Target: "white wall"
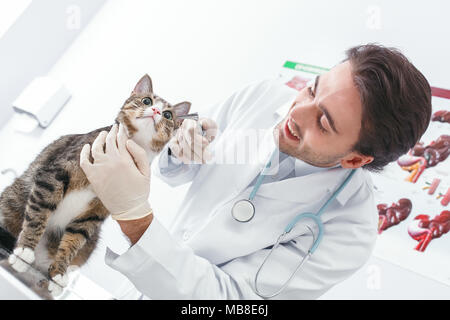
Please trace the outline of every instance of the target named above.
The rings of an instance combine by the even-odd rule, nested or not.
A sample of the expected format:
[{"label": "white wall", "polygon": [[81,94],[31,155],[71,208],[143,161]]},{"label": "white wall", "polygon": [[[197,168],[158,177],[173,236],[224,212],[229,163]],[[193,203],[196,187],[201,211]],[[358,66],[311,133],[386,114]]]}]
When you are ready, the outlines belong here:
[{"label": "white wall", "polygon": [[[450,63],[447,58],[450,47],[448,39],[450,27],[446,14],[450,11],[450,3],[444,0],[418,1],[363,1],[357,0],[335,1],[310,1],[288,0],[279,1],[233,0],[228,1],[136,0],[126,1],[110,0],[90,27],[54,69],[54,73],[82,94],[95,88],[107,88],[108,92],[97,92],[93,94],[103,95],[103,101],[117,107],[129,92],[131,86],[144,73],[148,72],[153,79],[156,92],[173,102],[183,99],[191,100],[196,108],[205,108],[247,82],[276,74],[286,59],[301,61],[331,67],[343,58],[343,53],[348,47],[362,43],[379,42],[386,45],[399,47],[435,85],[450,87],[450,81],[444,70],[450,70]],[[371,8],[380,9],[379,23],[372,13]],[[94,120],[91,125],[99,124]]]},{"label": "white wall", "polygon": [[[34,77],[45,75],[51,67],[60,57],[69,45],[87,24],[92,16],[106,0],[41,0],[33,1],[6,31],[2,27],[0,41],[0,128],[13,113],[11,105],[15,98]],[[8,7],[7,1],[11,2],[15,0],[3,0],[2,8]],[[12,6],[18,5],[11,3]]]}]

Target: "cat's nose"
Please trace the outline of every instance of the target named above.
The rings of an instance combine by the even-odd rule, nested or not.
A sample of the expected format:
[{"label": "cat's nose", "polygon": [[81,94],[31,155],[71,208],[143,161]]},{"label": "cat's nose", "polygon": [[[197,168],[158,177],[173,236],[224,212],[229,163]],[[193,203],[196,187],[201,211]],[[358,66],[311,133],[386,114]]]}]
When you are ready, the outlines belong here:
[{"label": "cat's nose", "polygon": [[153,115],[160,114],[161,114],[160,110],[158,108],[154,107],[151,108],[153,112]]}]

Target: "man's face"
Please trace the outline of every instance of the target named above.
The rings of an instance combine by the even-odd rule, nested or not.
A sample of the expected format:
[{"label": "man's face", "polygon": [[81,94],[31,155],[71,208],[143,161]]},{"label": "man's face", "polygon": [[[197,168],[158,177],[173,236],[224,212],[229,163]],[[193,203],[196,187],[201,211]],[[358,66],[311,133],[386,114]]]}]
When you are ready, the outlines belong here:
[{"label": "man's face", "polygon": [[367,159],[351,150],[357,141],[361,128],[362,107],[358,91],[353,81],[350,62],[347,61],[334,67],[333,69],[317,78],[315,83],[301,90],[296,98],[287,115],[276,127],[274,133],[279,136],[279,147],[281,151],[315,166],[328,167],[340,164],[344,167],[359,167],[367,163]]}]

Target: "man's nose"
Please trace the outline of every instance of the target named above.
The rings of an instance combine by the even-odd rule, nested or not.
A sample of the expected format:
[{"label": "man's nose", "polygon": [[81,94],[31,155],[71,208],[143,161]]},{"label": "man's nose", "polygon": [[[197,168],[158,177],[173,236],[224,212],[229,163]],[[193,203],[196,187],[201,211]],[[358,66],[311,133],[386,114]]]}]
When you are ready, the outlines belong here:
[{"label": "man's nose", "polygon": [[313,102],[302,103],[300,102],[296,102],[296,104],[293,108],[291,112],[291,117],[293,118],[295,122],[300,124],[301,122],[306,123],[307,123],[312,119],[314,114],[315,106]]}]

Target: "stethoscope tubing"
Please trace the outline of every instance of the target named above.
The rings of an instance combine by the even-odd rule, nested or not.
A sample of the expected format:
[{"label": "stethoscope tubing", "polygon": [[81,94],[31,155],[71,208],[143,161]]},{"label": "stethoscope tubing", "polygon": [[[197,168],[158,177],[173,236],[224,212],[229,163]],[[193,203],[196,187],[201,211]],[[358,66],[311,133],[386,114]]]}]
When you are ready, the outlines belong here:
[{"label": "stethoscope tubing", "polygon": [[[276,242],[272,247],[257,270],[254,280],[254,290],[257,295],[263,298],[270,298],[274,297],[283,291],[287,286],[298,271],[312,255],[318,247],[323,237],[323,224],[321,218],[322,214],[333,200],[336,198],[349,182],[355,173],[357,169],[352,169],[345,179],[316,213],[307,212],[299,214],[291,220],[285,228],[282,234],[278,238]],[[277,291],[271,294],[262,294],[259,290],[257,284],[257,280],[261,270],[275,249],[277,248],[284,238],[296,225],[301,219],[311,219],[317,227],[318,231],[317,238],[314,237],[314,233],[309,226],[307,226],[313,237],[313,241],[306,255],[302,259],[302,260],[288,279]],[[252,201],[254,198],[266,174],[266,170],[271,166],[272,161],[278,150],[276,149],[272,154],[268,162],[259,176],[248,199],[247,201],[253,206],[255,213],[256,209]],[[250,220],[243,221],[236,218],[232,211],[232,215],[237,221],[246,222]],[[250,217],[253,218],[254,214]]]}]

